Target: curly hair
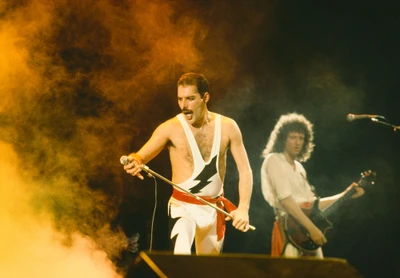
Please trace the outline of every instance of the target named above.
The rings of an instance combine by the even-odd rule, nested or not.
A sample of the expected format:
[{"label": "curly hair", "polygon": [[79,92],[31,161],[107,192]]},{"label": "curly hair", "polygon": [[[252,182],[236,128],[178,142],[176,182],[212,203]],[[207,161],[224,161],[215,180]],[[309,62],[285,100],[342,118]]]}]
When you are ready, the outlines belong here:
[{"label": "curly hair", "polygon": [[280,153],[284,152],[285,148],[285,144],[287,137],[290,132],[295,132],[304,133],[305,136],[303,148],[297,158],[301,162],[307,161],[310,157],[315,145],[314,145],[313,141],[314,137],[313,132],[313,126],[303,115],[295,113],[289,113],[280,117],[271,133],[265,148],[262,153],[262,157],[266,157],[270,153],[276,152]]}]

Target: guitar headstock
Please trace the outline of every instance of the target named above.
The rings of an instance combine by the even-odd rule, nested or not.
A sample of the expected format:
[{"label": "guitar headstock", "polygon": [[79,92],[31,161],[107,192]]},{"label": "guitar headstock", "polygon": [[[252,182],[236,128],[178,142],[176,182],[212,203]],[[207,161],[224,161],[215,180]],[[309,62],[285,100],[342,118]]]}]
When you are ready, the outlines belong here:
[{"label": "guitar headstock", "polygon": [[370,171],[372,170],[367,170],[360,174],[361,176],[360,180],[358,182],[358,186],[362,187],[366,187],[375,185],[376,179],[376,172]]}]

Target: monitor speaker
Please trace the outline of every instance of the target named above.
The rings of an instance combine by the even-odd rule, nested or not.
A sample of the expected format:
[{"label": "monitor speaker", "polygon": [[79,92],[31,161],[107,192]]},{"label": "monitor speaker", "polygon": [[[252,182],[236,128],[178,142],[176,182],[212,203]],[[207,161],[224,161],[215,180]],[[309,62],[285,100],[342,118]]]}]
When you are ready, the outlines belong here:
[{"label": "monitor speaker", "polygon": [[140,252],[128,270],[125,278],[169,277],[172,278],[197,278],[246,277],[253,278],[263,277],[272,278],[276,277],[289,278],[362,278],[359,272],[349,264],[344,259],[330,258],[319,259],[315,258],[281,258],[264,255],[250,254],[225,254],[216,256],[208,255],[176,255],[166,252]]}]

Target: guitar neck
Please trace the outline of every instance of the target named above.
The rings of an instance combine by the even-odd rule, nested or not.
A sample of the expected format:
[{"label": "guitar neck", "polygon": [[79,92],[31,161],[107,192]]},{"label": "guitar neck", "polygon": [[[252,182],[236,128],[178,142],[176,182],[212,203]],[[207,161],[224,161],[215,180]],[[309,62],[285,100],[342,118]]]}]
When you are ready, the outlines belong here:
[{"label": "guitar neck", "polygon": [[340,207],[345,201],[349,200],[354,193],[356,193],[356,190],[354,186],[352,188],[341,197],[333,203],[327,207],[322,211],[322,214],[326,217],[328,217]]}]

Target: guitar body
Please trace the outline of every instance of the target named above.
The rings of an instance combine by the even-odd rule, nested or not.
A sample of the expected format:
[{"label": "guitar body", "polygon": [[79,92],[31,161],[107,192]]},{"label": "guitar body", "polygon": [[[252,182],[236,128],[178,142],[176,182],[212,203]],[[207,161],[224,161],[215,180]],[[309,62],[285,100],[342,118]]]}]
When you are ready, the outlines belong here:
[{"label": "guitar body", "polygon": [[[285,217],[281,217],[281,225],[289,242],[299,249],[307,252],[314,251],[320,247],[312,241],[307,230],[290,215],[286,213]],[[356,192],[354,185],[351,189],[335,202],[322,211],[318,209],[319,199],[316,200],[312,205],[307,208],[302,207],[301,209],[305,214],[321,231],[325,235],[327,230],[333,227],[331,222],[326,218],[334,212],[347,200]],[[361,179],[358,181],[357,186],[362,187],[366,187],[375,184],[376,177],[376,173],[369,170],[361,173]]]},{"label": "guitar body", "polygon": [[[287,214],[283,217],[281,225],[282,225],[288,240],[296,247],[304,251],[313,251],[319,248],[320,246],[314,243],[311,239],[307,230],[300,224],[291,216]],[[310,208],[302,208],[302,210],[309,219],[325,234],[328,229],[332,228],[332,224],[329,220],[325,218],[321,212],[318,207],[319,200],[317,199]]]}]

